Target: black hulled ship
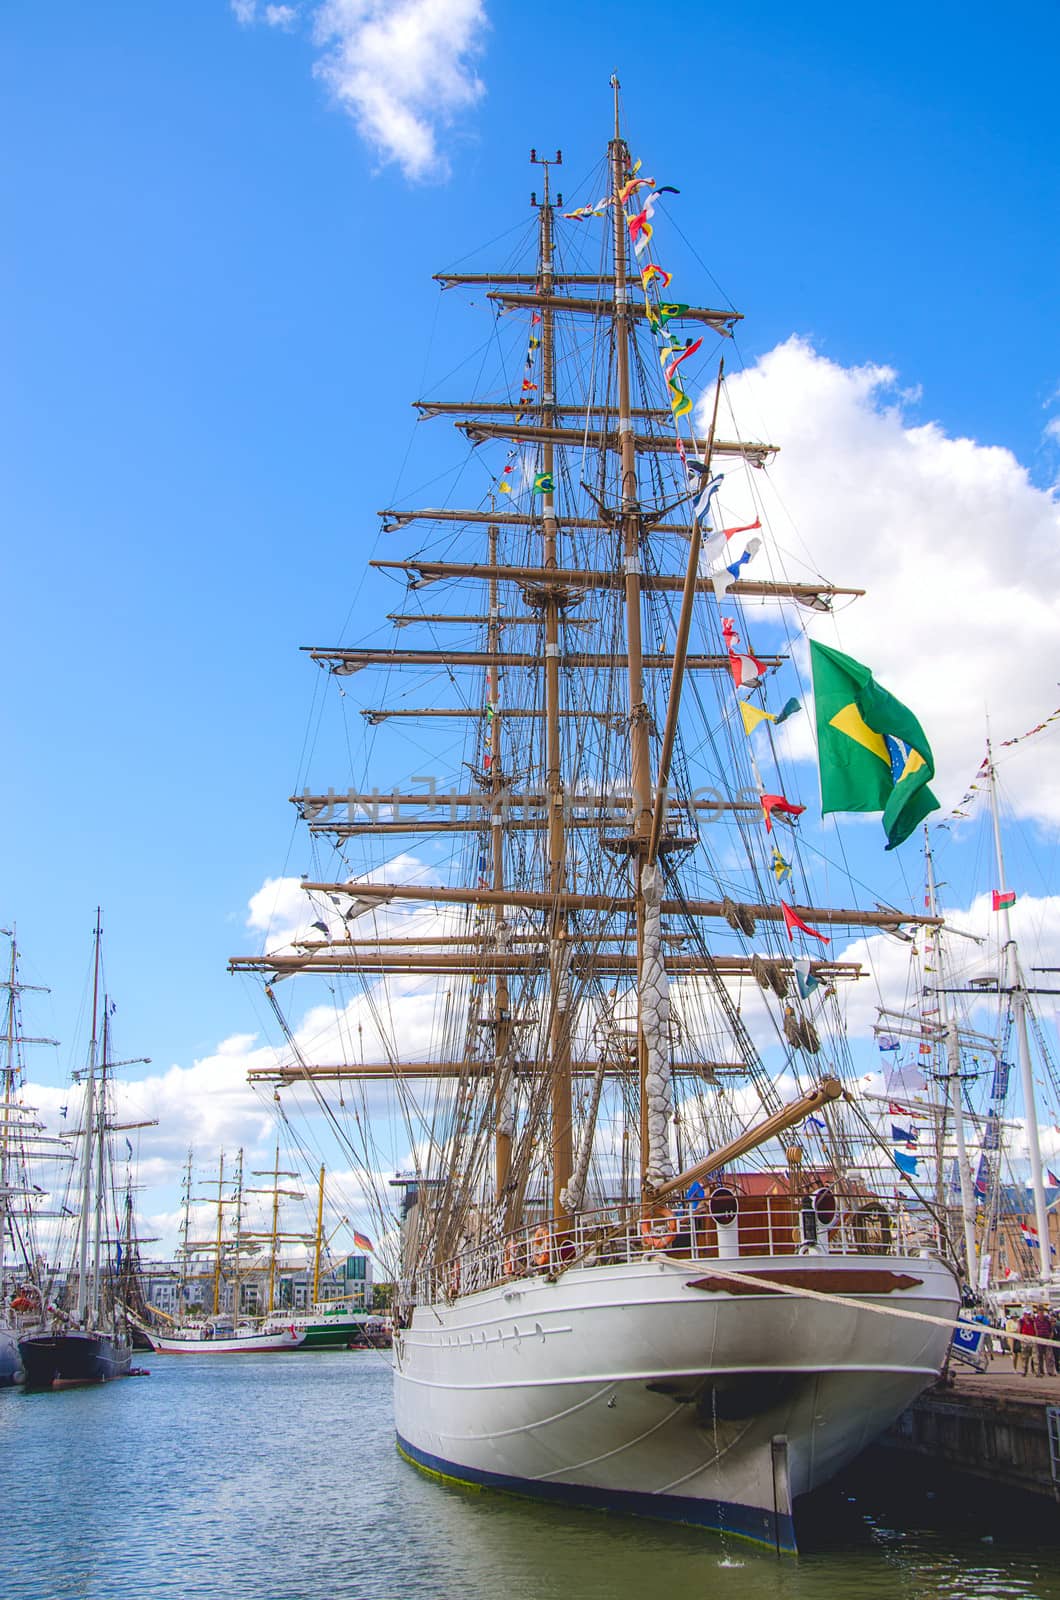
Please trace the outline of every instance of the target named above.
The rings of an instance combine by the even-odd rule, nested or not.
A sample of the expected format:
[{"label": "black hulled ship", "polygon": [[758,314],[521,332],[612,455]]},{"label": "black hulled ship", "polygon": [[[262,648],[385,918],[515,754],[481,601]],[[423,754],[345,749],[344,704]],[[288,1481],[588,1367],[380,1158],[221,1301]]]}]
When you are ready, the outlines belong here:
[{"label": "black hulled ship", "polygon": [[19,1351],[28,1387],[41,1387],[106,1381],[129,1373],[133,1348],[127,1314],[119,1295],[121,1240],[110,1236],[110,1221],[117,1212],[111,1140],[114,1128],[110,1112],[110,1007],[101,985],[101,917],[97,911],[94,954],[91,1037],[87,1069],[74,1076],[83,1082],[84,1098],[80,1133],[79,1198],[65,1294],[49,1305],[41,1327],[19,1339]]}]

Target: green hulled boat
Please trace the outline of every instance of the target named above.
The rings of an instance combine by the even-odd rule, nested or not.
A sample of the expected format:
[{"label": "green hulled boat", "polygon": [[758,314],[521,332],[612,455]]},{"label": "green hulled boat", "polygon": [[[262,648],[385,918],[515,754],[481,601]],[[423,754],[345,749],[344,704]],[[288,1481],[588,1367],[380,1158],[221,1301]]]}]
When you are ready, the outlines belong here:
[{"label": "green hulled boat", "polygon": [[387,1326],[381,1319],[361,1310],[354,1310],[347,1301],[317,1303],[305,1313],[294,1316],[291,1320],[294,1327],[306,1335],[302,1350],[329,1348],[376,1347],[389,1343]]}]

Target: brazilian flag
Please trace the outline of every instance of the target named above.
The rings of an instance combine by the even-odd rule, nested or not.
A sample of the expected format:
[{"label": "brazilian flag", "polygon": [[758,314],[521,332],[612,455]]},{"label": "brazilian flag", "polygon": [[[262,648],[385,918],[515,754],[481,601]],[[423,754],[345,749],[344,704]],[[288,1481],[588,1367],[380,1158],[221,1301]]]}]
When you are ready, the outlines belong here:
[{"label": "brazilian flag", "polygon": [[811,640],[811,652],[822,797],[822,813],[881,811],[888,850],[902,843],[938,804],[928,785],[935,773],[932,751],[916,716],[876,682],[868,669],[845,654]]}]

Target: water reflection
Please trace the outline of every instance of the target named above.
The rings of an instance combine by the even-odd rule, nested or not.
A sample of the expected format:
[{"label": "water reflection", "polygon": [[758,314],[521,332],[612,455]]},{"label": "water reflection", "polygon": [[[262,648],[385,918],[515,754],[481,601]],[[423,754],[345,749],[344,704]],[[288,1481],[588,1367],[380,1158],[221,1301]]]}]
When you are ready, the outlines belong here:
[{"label": "water reflection", "polygon": [[992,1495],[944,1493],[902,1462],[849,1475],[842,1485],[816,1497],[799,1523],[803,1556],[782,1560],[734,1538],[546,1506],[439,1484],[397,1457],[391,1429],[389,1368],[377,1352],[155,1359],[152,1378],[59,1394],[0,1393],[0,1494],[5,1511],[3,1600],[300,1600],[600,1600],[647,1595],[663,1600],[938,1600],[1060,1600],[1060,1551],[1055,1544],[1056,1509],[1044,1500],[1017,1518]]}]

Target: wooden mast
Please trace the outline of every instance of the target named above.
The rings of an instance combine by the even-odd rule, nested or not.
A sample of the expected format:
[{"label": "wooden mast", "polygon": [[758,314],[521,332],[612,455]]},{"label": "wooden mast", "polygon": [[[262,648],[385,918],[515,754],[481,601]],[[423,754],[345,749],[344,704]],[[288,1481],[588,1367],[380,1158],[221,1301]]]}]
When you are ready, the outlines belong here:
[{"label": "wooden mast", "polygon": [[244,1148],[239,1147],[237,1158],[233,1202],[235,1206],[235,1217],[232,1231],[234,1263],[232,1278],[232,1310],[233,1320],[237,1319],[241,1310],[242,1282],[240,1246],[242,1231]]},{"label": "wooden mast", "polygon": [[[569,891],[554,895],[539,892],[506,889],[498,896],[492,890],[440,887],[429,885],[356,881],[302,881],[302,888],[311,893],[344,894],[355,900],[385,901],[407,899],[426,903],[471,905],[500,903],[539,910],[589,910],[616,913],[634,911],[637,905],[634,897]],[[851,909],[796,904],[791,907],[799,917],[813,918],[819,923],[892,929],[905,927],[938,926],[942,918],[884,908],[869,912]],[[662,903],[663,914],[726,919],[726,902],[714,900],[665,899]],[[784,922],[783,909],[776,903],[738,902],[757,921]],[[230,959],[232,971],[282,964],[268,956]]]},{"label": "wooden mast", "polygon": [[220,1312],[223,1241],[223,1214],[224,1198],[223,1194],[224,1176],[224,1152],[222,1148],[219,1155],[219,1168],[217,1184],[216,1225],[213,1282],[213,1314],[216,1318]]},{"label": "wooden mast", "polygon": [[[549,1062],[551,1077],[551,1148],[552,1214],[557,1220],[566,1214],[563,1196],[573,1170],[570,992],[568,969],[568,918],[559,906],[552,916],[549,952]],[[543,601],[544,640],[545,783],[548,809],[548,893],[558,896],[565,886],[567,850],[560,733],[560,620],[562,589],[552,580],[544,585]],[[553,288],[552,207],[551,203],[549,161],[541,159],[544,181],[540,208],[541,366],[540,420],[543,428],[555,422],[555,364],[553,311],[549,301]],[[546,435],[542,444],[542,471],[548,486],[542,496],[542,564],[549,574],[558,570],[558,530],[554,489],[555,449],[553,440]]]},{"label": "wooden mast", "polygon": [[[451,577],[496,578],[522,586],[526,582],[544,582],[550,577],[543,569],[517,565],[502,565],[494,570],[484,569],[480,564],[413,559],[402,561],[373,560],[368,564],[375,569],[409,572],[428,582]],[[738,579],[728,588],[731,596],[745,598],[789,598],[817,609],[815,602],[836,597],[861,597],[865,590],[832,585],[823,580],[812,582],[784,582],[769,580]],[[612,590],[624,587],[622,577],[612,571],[593,571],[565,569],[555,573],[553,580],[574,588]],[[685,575],[653,573],[642,577],[641,592],[684,592]],[[644,523],[645,532],[675,533],[687,538],[687,526],[651,522],[649,517]],[[611,525],[585,519],[563,518],[564,528],[575,529],[588,526],[600,528]],[[483,519],[476,514],[463,513],[446,517],[439,513],[433,520],[474,523]],[[699,578],[696,585],[698,593],[714,593],[710,578]],[[526,519],[499,516],[497,522],[526,525]]]},{"label": "wooden mast", "polygon": [[[629,345],[631,335],[626,266],[626,220],[620,196],[628,157],[619,126],[619,80],[613,75],[614,105],[614,134],[610,147],[614,241],[614,322],[618,384],[621,510],[622,518],[630,732],[630,770],[633,801],[631,863],[636,911],[638,976],[643,957],[645,917],[642,877],[652,817],[649,744],[650,717],[644,694],[644,670],[642,642],[640,524],[634,426],[631,414]],[[642,1183],[646,1173],[648,1138],[646,1083],[647,1055],[645,1035],[638,1019],[638,1053],[640,1088],[640,1158]]]},{"label": "wooden mast", "polygon": [[[674,651],[674,661],[667,712],[657,776],[655,805],[646,859],[650,865],[657,859],[667,807],[667,790],[676,735],[685,663],[687,656],[699,566],[702,536],[699,520],[693,517],[687,568]],[[707,478],[710,471],[712,444],[716,426],[724,368],[723,360],[719,365],[708,444],[704,457]]]},{"label": "wooden mast", "polygon": [[95,927],[91,1032],[88,1076],[83,1113],[83,1163],[81,1189],[81,1211],[79,1227],[78,1294],[76,1318],[80,1327],[86,1327],[89,1308],[88,1285],[89,1216],[91,1197],[94,1126],[96,1116],[95,1095],[95,1077],[98,1049],[98,1006],[100,971],[101,925],[101,908],[97,907],[97,918]]},{"label": "wooden mast", "polygon": [[279,1170],[278,1166],[279,1156],[279,1145],[277,1141],[273,1174],[272,1209],[272,1221],[268,1281],[267,1313],[271,1314],[274,1304],[275,1281],[277,1262],[278,1244],[279,1190],[278,1186]]},{"label": "wooden mast", "polygon": [[[253,1233],[246,1235],[247,1239],[269,1240],[269,1261],[267,1279],[267,1298],[266,1315],[271,1314],[274,1308],[276,1278],[279,1263],[279,1246],[281,1239],[279,1227],[279,1211],[281,1197],[305,1199],[303,1191],[279,1190],[279,1177],[297,1178],[298,1173],[279,1169],[280,1148],[278,1138],[275,1148],[274,1167],[270,1169],[255,1169],[253,1175],[272,1178],[272,1185],[268,1188],[251,1188],[245,1192],[253,1194],[269,1194],[272,1198],[271,1227],[267,1233]],[[285,1235],[283,1239],[305,1239],[306,1235]]]},{"label": "wooden mast", "polygon": [[325,1167],[322,1163],[319,1173],[317,1217],[314,1244],[314,1258],[312,1304],[316,1304],[319,1297],[319,1284],[323,1236],[323,1221],[325,1178]]},{"label": "wooden mast", "polygon": [[[510,1000],[507,974],[497,973],[494,985],[493,1042],[494,1054],[495,1187],[498,1203],[502,1203],[510,1178],[512,1142],[509,1051],[511,1035]],[[489,709],[490,792],[493,802],[490,818],[490,835],[492,862],[492,886],[495,892],[504,887],[504,831],[497,804],[503,788],[501,735],[500,668],[495,661],[487,670],[487,698]],[[488,649],[495,655],[500,651],[501,635],[498,579],[492,576],[489,585]],[[492,522],[488,529],[489,564],[493,569],[497,565],[499,527]],[[499,933],[505,914],[504,904],[495,904],[492,913],[495,938]]]},{"label": "wooden mast", "polygon": [[[324,664],[337,676],[349,676],[370,666],[411,665],[488,667],[493,664],[538,669],[541,663],[540,653],[532,651],[503,651],[496,655],[486,651],[455,649],[404,650],[316,646],[306,648],[312,659]],[[620,653],[575,650],[563,652],[563,665],[573,668],[623,668],[627,659]],[[729,673],[731,669],[728,656],[723,654],[688,656],[685,669]],[[668,651],[637,655],[639,672],[647,668],[668,672],[672,670],[673,654]],[[764,666],[777,666],[787,657],[766,655],[759,657]]]},{"label": "wooden mast", "polygon": [[108,1125],[107,1076],[111,1053],[109,996],[104,990],[102,1012],[102,1035],[97,1102],[95,1155],[96,1177],[94,1200],[92,1283],[94,1326],[101,1326],[103,1317],[103,1274],[102,1270],[105,1221],[104,1207],[106,1196],[106,1138]]},{"label": "wooden mast", "polygon": [[187,1287],[190,1276],[189,1230],[192,1190],[193,1150],[189,1147],[182,1177],[182,1216],[179,1233],[181,1242],[179,1248],[180,1267],[177,1290],[178,1295],[177,1308],[179,1317],[184,1315],[188,1298]]}]

